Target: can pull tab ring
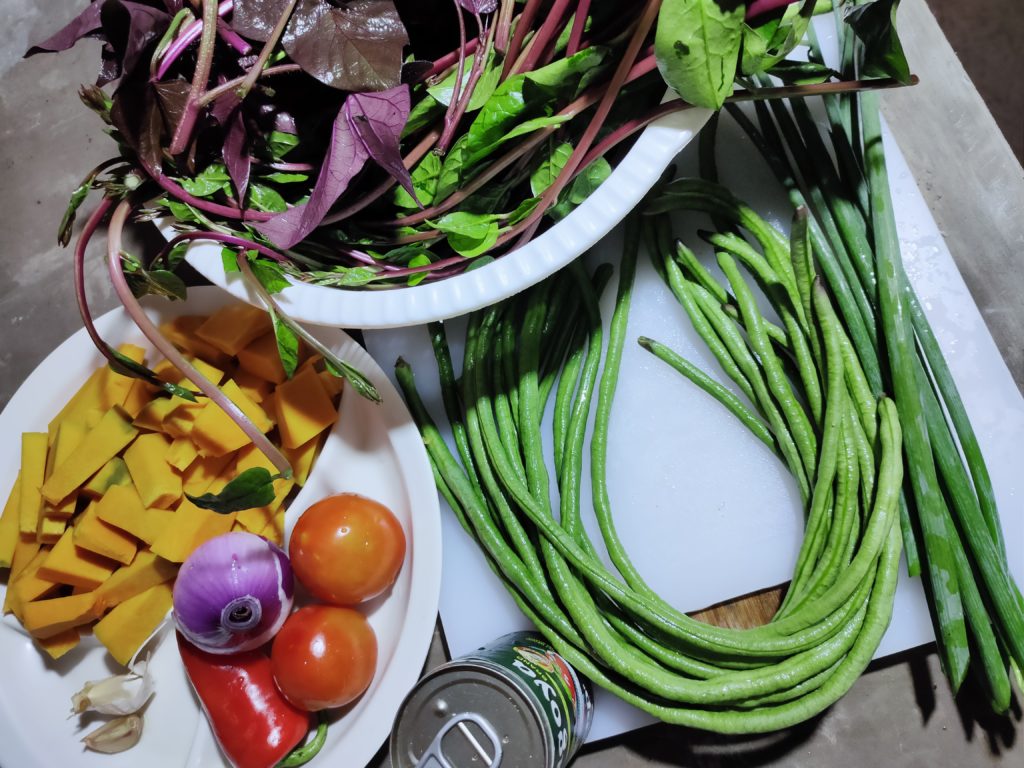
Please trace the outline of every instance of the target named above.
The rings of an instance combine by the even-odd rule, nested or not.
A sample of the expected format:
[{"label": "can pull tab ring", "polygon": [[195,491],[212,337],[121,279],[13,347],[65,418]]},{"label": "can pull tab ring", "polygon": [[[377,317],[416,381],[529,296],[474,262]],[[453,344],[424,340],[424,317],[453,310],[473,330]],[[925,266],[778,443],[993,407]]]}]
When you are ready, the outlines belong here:
[{"label": "can pull tab ring", "polygon": [[[483,765],[489,768],[500,768],[503,752],[499,737],[493,727],[486,719],[475,713],[462,713],[448,720],[439,731],[424,753],[415,764],[415,768],[459,768],[450,762],[444,752],[443,743],[450,732],[457,729],[458,733],[469,742],[475,752],[480,756]],[[490,743],[490,752],[467,726],[470,722],[477,726]]]}]

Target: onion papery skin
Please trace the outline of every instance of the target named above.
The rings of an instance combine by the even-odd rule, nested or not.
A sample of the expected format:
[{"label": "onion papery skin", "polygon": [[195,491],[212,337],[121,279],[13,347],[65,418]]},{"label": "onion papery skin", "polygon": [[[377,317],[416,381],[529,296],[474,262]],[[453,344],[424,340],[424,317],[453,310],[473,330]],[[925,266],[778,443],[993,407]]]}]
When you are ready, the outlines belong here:
[{"label": "onion papery skin", "polygon": [[243,532],[231,532],[209,540],[196,549],[182,565],[173,588],[173,614],[177,628],[187,640],[202,650],[216,654],[230,654],[255,649],[266,643],[277,633],[293,607],[294,578],[287,554],[275,544],[257,535]]}]

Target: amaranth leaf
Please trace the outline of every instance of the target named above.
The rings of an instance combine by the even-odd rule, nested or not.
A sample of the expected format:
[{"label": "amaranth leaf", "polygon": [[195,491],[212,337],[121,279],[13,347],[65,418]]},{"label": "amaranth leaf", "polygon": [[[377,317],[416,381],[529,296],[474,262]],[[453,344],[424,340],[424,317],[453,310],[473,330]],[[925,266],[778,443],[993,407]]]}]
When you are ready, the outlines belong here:
[{"label": "amaranth leaf", "polygon": [[275,500],[273,481],[280,478],[280,475],[272,475],[265,467],[251,467],[240,474],[224,486],[218,494],[208,493],[198,496],[186,494],[189,501],[201,508],[224,514],[266,506]]}]

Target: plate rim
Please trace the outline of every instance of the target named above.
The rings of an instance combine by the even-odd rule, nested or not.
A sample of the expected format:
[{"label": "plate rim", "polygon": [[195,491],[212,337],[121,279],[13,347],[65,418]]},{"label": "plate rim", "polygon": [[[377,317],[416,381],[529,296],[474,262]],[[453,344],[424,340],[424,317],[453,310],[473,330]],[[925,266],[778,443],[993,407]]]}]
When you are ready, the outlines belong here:
[{"label": "plate rim", "polygon": [[[427,454],[407,407],[381,367],[365,349],[341,329],[318,328],[313,333],[337,335],[328,345],[355,363],[379,389],[384,399],[380,414],[387,434],[386,441],[395,457],[408,501],[411,545],[408,606],[398,624],[399,630],[389,664],[377,673],[378,695],[360,710],[357,737],[345,746],[347,759],[359,757],[364,765],[386,741],[395,715],[408,690],[418,681],[434,637],[440,588],[442,553],[440,507]],[[79,328],[60,343],[26,376],[0,413],[0,428],[10,423],[17,412],[31,412],[30,420],[42,415],[38,428],[43,429],[47,415],[34,406],[34,389],[60,367],[62,357],[90,343],[85,328]],[[143,306],[151,316],[170,317],[188,314],[190,302],[206,304],[211,309],[237,300],[217,286],[190,287],[188,301],[172,303],[162,299],[143,299]],[[4,743],[3,760],[26,766],[43,765],[18,722],[2,718],[0,734]],[[94,320],[102,334],[119,327],[131,335],[133,326],[123,307],[115,307]],[[0,456],[17,457],[24,419],[18,418],[19,427],[0,440]],[[0,469],[0,495],[6,498],[17,477],[20,461],[7,461]],[[89,369],[102,365],[102,356],[96,351],[75,354],[92,356]],[[4,627],[25,634],[13,618],[2,618]],[[300,491],[289,509],[301,509],[308,505]],[[359,397],[351,387],[345,387],[342,397]],[[6,568],[0,594],[7,593]],[[331,429],[338,429],[340,418]]]},{"label": "plate rim", "polygon": [[[515,252],[482,267],[436,282],[388,290],[348,290],[295,282],[275,296],[285,313],[307,324],[366,329],[379,329],[415,325],[459,316],[509,297],[545,278],[585,252],[615,227],[642,199],[680,151],[695,137],[714,112],[707,109],[691,108],[661,117],[648,126],[605,182],[569,215]],[[239,274],[224,272],[220,244],[196,239],[189,247],[185,258],[201,275],[242,301],[258,305],[259,299]],[[164,237],[175,234],[169,222],[158,225]],[[338,292],[344,291],[345,300],[338,300]]]}]

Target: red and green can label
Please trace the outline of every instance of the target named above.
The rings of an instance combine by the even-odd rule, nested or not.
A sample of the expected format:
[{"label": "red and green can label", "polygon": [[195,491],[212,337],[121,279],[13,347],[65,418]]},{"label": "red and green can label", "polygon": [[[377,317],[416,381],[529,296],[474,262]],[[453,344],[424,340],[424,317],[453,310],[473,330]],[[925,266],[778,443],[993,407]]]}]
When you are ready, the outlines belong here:
[{"label": "red and green can label", "polygon": [[460,659],[459,662],[477,662],[496,667],[511,675],[536,703],[538,712],[547,724],[553,743],[553,766],[564,767],[583,743],[589,730],[593,712],[592,697],[586,685],[576,672],[551,646],[539,633],[518,632],[501,637],[488,646]]}]

